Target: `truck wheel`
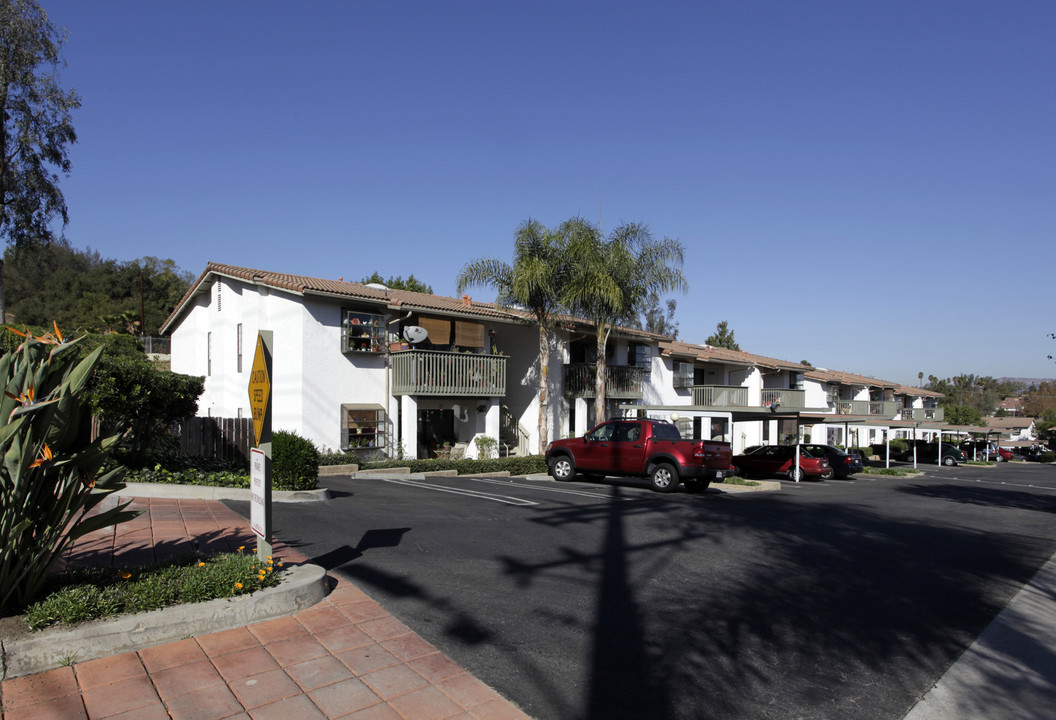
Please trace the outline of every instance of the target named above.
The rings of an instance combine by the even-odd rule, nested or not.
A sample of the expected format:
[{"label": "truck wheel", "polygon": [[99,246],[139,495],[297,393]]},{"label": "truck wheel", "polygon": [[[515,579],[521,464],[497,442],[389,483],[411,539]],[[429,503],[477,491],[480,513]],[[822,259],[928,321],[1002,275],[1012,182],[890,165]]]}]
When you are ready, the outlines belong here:
[{"label": "truck wheel", "polygon": [[650,474],[650,480],[651,488],[655,491],[668,493],[673,492],[677,489],[679,482],[677,471],[671,464],[665,463],[658,463],[652,470]]},{"label": "truck wheel", "polygon": [[571,457],[564,455],[560,455],[551,459],[549,466],[550,475],[556,480],[561,481],[565,481],[573,479],[576,473],[574,462]]}]

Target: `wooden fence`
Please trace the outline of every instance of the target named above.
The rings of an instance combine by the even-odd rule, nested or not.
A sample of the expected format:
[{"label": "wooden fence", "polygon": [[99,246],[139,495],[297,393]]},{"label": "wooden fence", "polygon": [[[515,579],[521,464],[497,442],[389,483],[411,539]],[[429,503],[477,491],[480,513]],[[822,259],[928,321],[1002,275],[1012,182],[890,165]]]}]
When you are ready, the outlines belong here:
[{"label": "wooden fence", "polygon": [[194,417],[180,423],[180,441],[183,452],[189,456],[210,459],[233,459],[240,458],[248,461],[253,435],[251,418],[228,418]]}]

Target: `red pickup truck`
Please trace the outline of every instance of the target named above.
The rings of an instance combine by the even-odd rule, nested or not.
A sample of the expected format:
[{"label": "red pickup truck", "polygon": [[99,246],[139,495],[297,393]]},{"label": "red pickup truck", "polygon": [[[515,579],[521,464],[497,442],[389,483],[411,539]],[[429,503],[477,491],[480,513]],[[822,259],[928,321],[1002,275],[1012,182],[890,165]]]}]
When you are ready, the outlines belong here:
[{"label": "red pickup truck", "polygon": [[663,420],[621,418],[602,423],[582,437],[551,442],[547,448],[546,457],[550,474],[557,480],[572,480],[579,471],[589,480],[611,475],[647,477],[653,490],[672,493],[682,481],[692,490],[705,490],[712,480],[721,479],[729,473],[732,457],[729,443],[719,441],[682,439],[676,425]]}]

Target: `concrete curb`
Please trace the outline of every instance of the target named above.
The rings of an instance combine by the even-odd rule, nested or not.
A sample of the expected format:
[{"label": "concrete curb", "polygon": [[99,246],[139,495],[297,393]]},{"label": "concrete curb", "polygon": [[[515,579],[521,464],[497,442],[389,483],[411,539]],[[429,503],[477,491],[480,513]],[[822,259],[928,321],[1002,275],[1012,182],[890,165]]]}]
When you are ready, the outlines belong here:
[{"label": "concrete curb", "polygon": [[280,585],[243,596],[174,606],[154,611],[84,623],[71,628],[49,628],[22,638],[0,642],[0,675],[4,680],[54,669],[72,663],[115,655],[185,638],[241,627],[248,624],[291,614],[320,602],[328,592],[325,569],[316,565],[307,564],[286,568]]},{"label": "concrete curb", "polygon": [[[720,482],[712,482],[709,486],[708,491],[715,491],[726,494],[736,494],[753,492],[778,491],[782,488],[780,481],[752,481],[758,483],[758,486],[726,485]],[[552,477],[546,474],[530,474],[525,476],[526,479],[537,481],[553,481]]]},{"label": "concrete curb", "polygon": [[[114,494],[125,497],[170,498],[179,499],[226,500],[251,501],[251,493],[250,489],[208,486],[155,483],[127,483],[125,489]],[[272,491],[272,502],[296,503],[301,502],[324,502],[330,499],[329,491],[325,487],[308,491]]]},{"label": "concrete curb", "polygon": [[713,483],[709,486],[709,490],[713,489],[728,494],[737,494],[758,492],[781,491],[781,481],[750,480],[757,485],[752,486],[720,483]]}]

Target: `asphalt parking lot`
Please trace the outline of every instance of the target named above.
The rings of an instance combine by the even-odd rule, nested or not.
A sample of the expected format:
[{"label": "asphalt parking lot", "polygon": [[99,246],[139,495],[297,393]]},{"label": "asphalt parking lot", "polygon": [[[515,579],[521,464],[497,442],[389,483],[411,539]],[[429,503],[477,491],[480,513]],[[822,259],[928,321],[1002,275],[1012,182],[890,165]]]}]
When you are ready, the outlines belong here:
[{"label": "asphalt parking lot", "polygon": [[[860,475],[848,480],[783,483],[778,493],[655,495],[640,481],[573,482],[453,478],[325,479],[335,497],[326,505],[275,507],[275,531],[326,568],[345,574],[428,640],[537,718],[901,718],[1056,550],[1056,466],[1015,464],[992,467],[928,468],[916,478]],[[244,514],[246,503],[228,503]]]}]

